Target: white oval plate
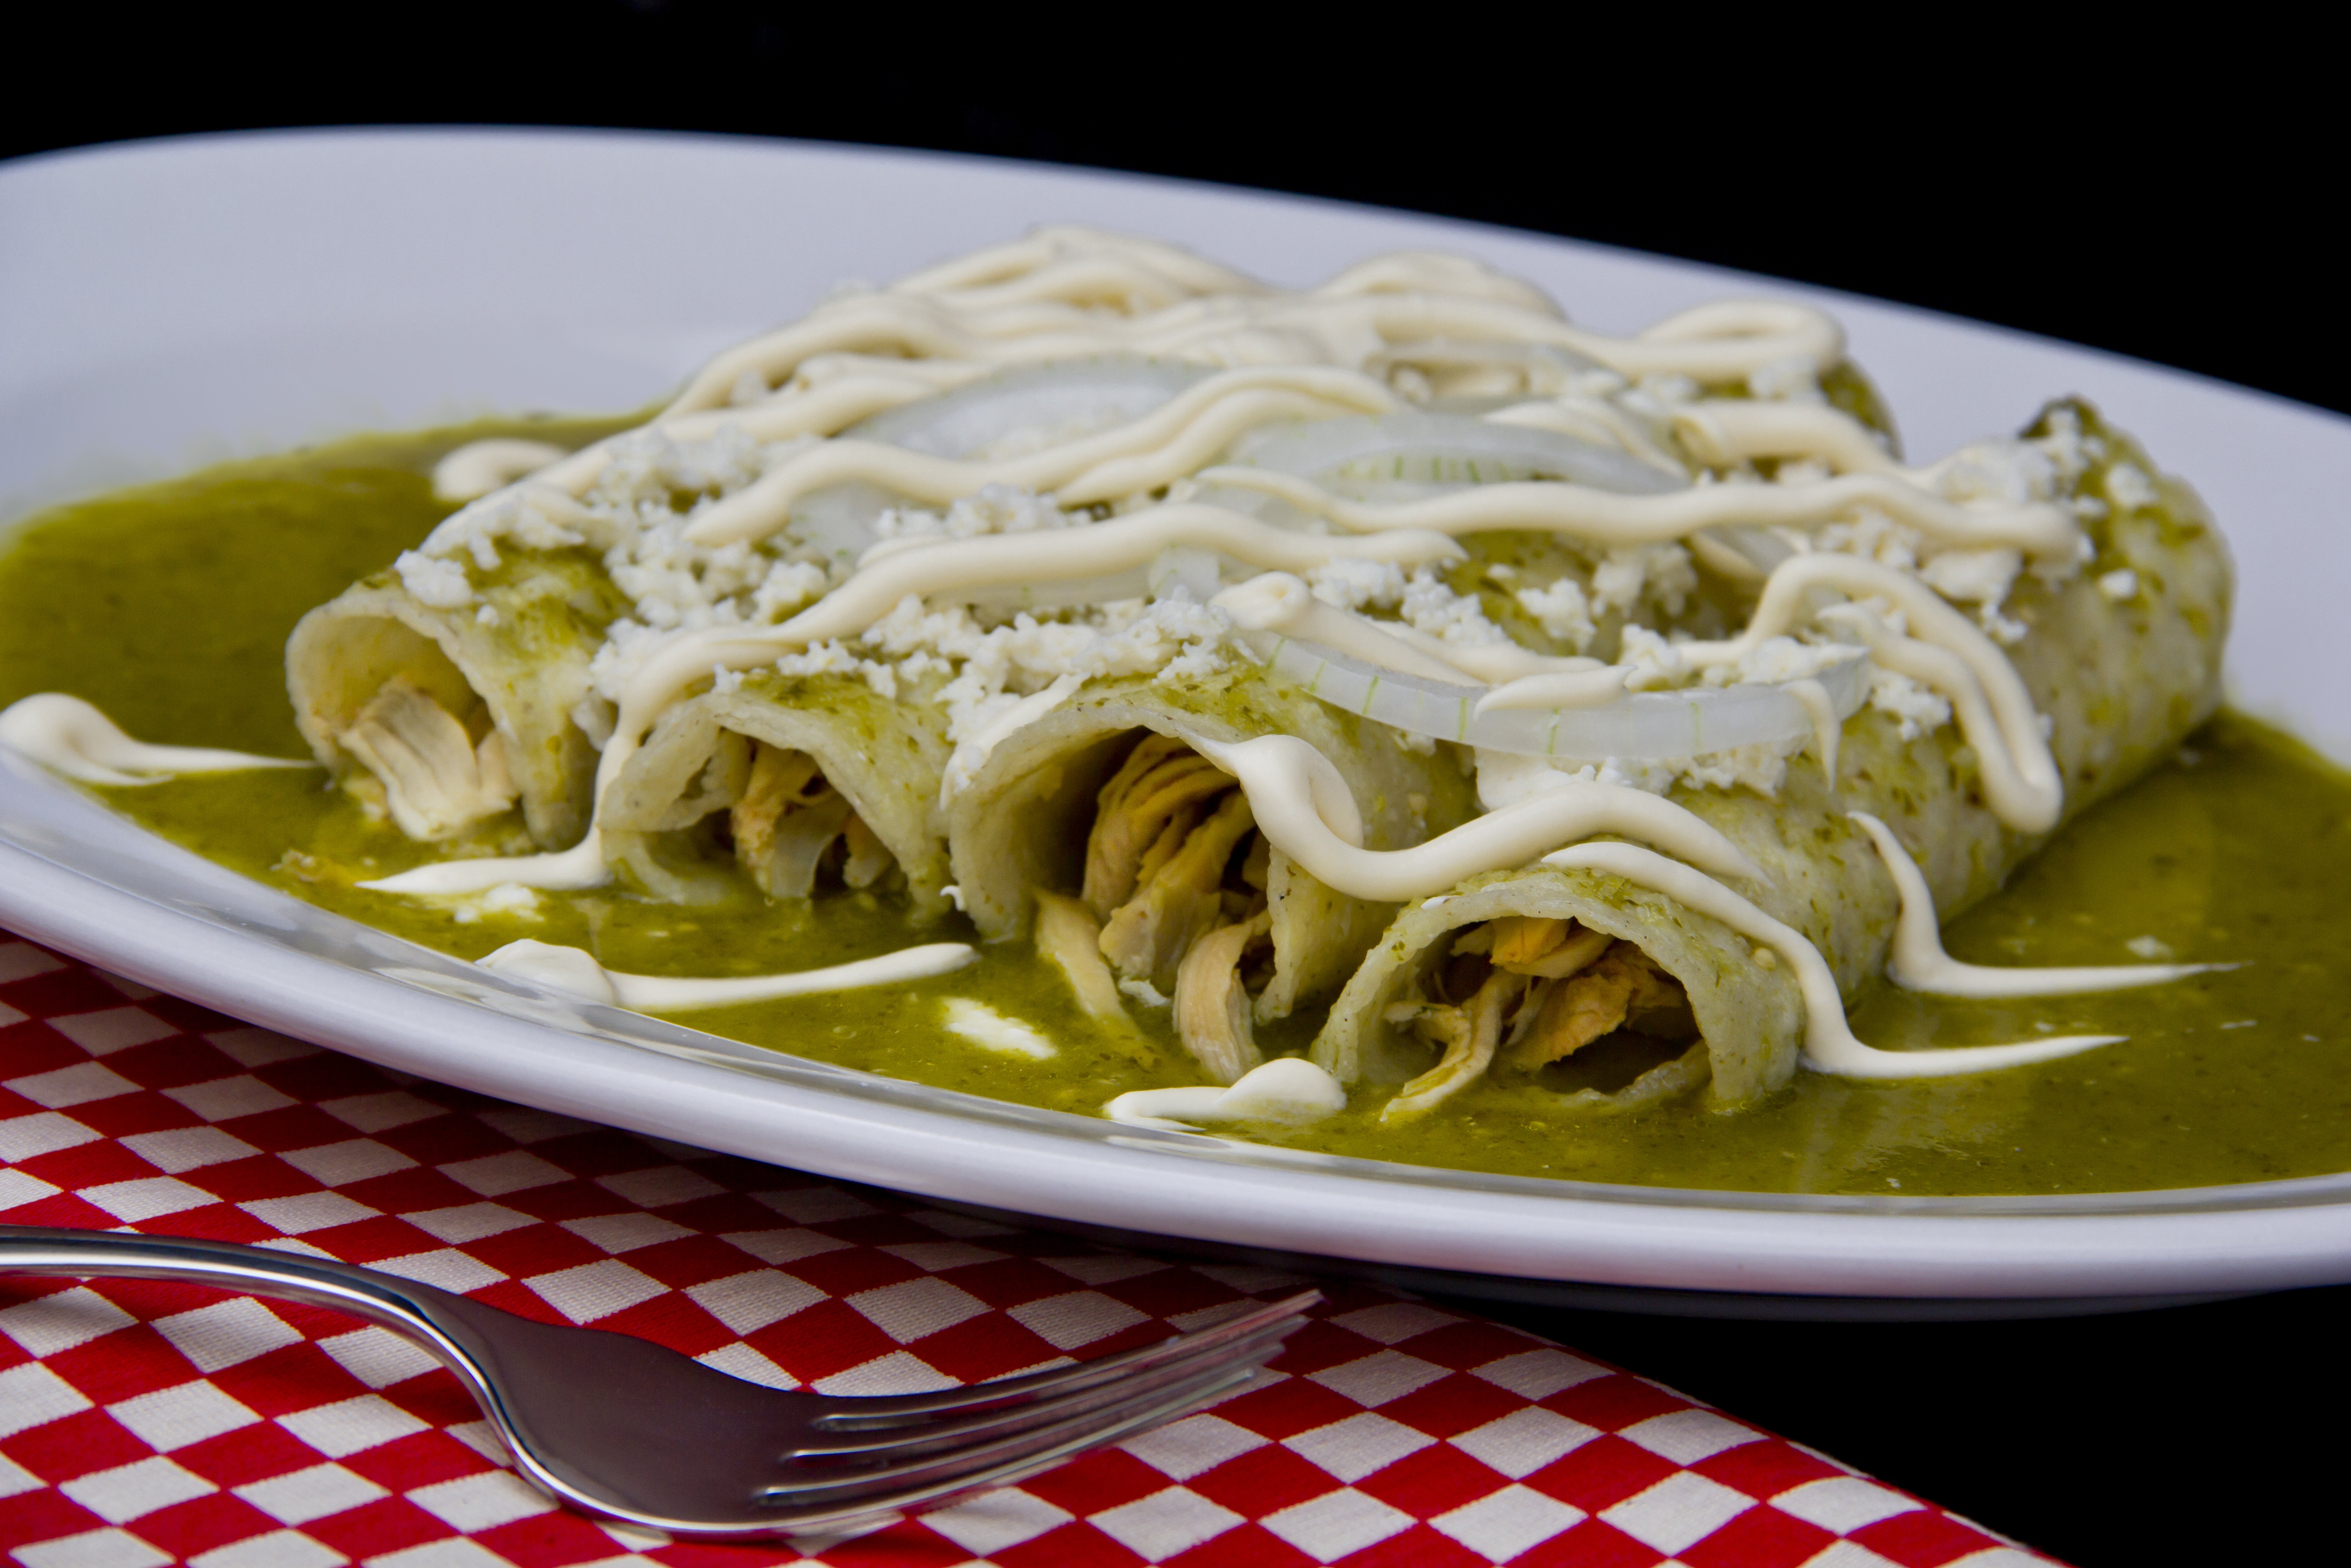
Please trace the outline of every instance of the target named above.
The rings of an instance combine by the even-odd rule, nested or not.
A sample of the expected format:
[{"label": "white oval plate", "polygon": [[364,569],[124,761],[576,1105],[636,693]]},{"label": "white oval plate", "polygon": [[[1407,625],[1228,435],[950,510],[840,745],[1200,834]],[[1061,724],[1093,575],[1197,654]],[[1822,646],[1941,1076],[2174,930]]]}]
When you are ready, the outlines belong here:
[{"label": "white oval plate", "polygon": [[[2340,682],[2351,557],[2341,476],[2351,471],[2351,421],[2139,363],[1905,308],[1559,240],[1335,204],[994,162],[770,142],[573,132],[392,131],[214,137],[68,153],[0,167],[0,518],[68,495],[356,429],[407,427],[491,412],[641,407],[717,347],[799,313],[843,277],[884,278],[1047,221],[1151,232],[1285,284],[1308,284],[1373,251],[1413,246],[1469,251],[1541,283],[1583,321],[1619,330],[1731,291],[1813,298],[1837,311],[1922,455],[2011,427],[2052,392],[2085,392],[2206,493],[2240,553],[2243,577],[2231,668],[2239,699],[2342,755],[2351,736],[2351,683]],[[0,923],[152,986],[398,1069],[580,1116],[856,1181],[1081,1224],[1403,1268],[1666,1291],[2076,1305],[2351,1281],[2351,1176],[2169,1193],[2005,1199],[1817,1197],[1667,1191],[1496,1177],[1296,1154],[1024,1109],[779,1056],[638,1016],[549,997],[316,910],[162,843],[16,760],[0,756]]]}]

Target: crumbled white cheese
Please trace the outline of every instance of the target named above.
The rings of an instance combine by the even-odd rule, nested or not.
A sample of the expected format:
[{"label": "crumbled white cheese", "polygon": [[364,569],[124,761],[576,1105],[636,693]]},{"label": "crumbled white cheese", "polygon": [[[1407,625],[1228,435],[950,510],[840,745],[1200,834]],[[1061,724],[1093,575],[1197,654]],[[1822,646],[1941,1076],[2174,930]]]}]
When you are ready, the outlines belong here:
[{"label": "crumbled white cheese", "polygon": [[1592,781],[1635,789],[1661,796],[1670,791],[1676,780],[1676,768],[1670,760],[1608,758],[1595,764],[1583,764],[1564,774],[1571,780]]},{"label": "crumbled white cheese", "polygon": [[1575,653],[1584,653],[1596,633],[1587,596],[1575,579],[1564,575],[1548,587],[1519,590],[1514,597],[1549,636],[1565,644]]},{"label": "crumbled white cheese", "polygon": [[1949,700],[1937,692],[1900,674],[1874,666],[1870,672],[1869,706],[1896,718],[1898,737],[1906,742],[1950,723],[1952,710]]},{"label": "crumbled white cheese", "polygon": [[1698,577],[1687,549],[1677,542],[1613,547],[1593,572],[1589,612],[1596,617],[1618,611],[1633,612],[1645,603],[1653,604],[1669,617],[1680,614],[1688,596],[1698,588]]},{"label": "crumbled white cheese", "polygon": [[463,556],[485,571],[497,567],[501,541],[537,552],[587,545],[603,550],[605,570],[632,604],[629,619],[643,627],[664,632],[777,618],[822,592],[828,579],[789,536],[713,547],[694,546],[683,536],[700,510],[757,481],[772,465],[814,444],[810,436],[763,444],[731,424],[701,440],[679,441],[653,427],[631,432],[606,444],[608,461],[577,504],[526,486],[488,497],[444,519],[423,550],[451,567]]},{"label": "crumbled white cheese", "polygon": [[1607,758],[1596,763],[1519,757],[1480,750],[1477,755],[1477,787],[1480,805],[1490,811],[1569,782],[1596,782],[1665,795],[1678,786],[1725,790],[1742,787],[1773,799],[1784,782],[1787,760],[1809,742],[1800,739],[1731,748],[1702,756],[1656,759]]},{"label": "crumbled white cheese", "polygon": [[949,716],[948,738],[960,742],[978,731],[1013,704],[1068,674],[1082,679],[1142,674],[1176,681],[1223,668],[1222,641],[1231,623],[1225,612],[1178,595],[1164,599],[1116,601],[1044,620],[1022,612],[1007,623],[987,626],[967,606],[931,609],[911,595],[854,641],[868,654],[862,656],[835,642],[778,661],[787,674],[833,671],[860,674],[881,691],[883,675],[918,680],[939,674],[950,675],[936,694]]},{"label": "crumbled white cheese", "polygon": [[2061,489],[2061,465],[2042,445],[2015,439],[1992,439],[1971,444],[1938,462],[1929,473],[1932,492],[1957,504],[1983,503],[2012,507],[2055,499]]},{"label": "crumbled white cheese", "polygon": [[1063,512],[1051,498],[1018,486],[991,482],[975,494],[954,501],[944,514],[915,507],[884,510],[875,522],[874,530],[879,538],[962,538],[1065,528],[1087,519]]},{"label": "crumbled white cheese", "polygon": [[1735,662],[1709,666],[1703,672],[1703,684],[1715,687],[1748,683],[1782,684],[1796,680],[1813,679],[1844,661],[1866,653],[1861,646],[1830,641],[1807,642],[1785,635],[1766,638]]},{"label": "crumbled white cheese", "polygon": [[887,664],[861,658],[839,640],[826,640],[799,652],[778,656],[773,667],[783,675],[852,674],[863,679],[872,690],[886,700],[894,700],[898,694],[897,669]]},{"label": "crumbled white cheese", "polygon": [[1631,691],[1658,690],[1678,685],[1687,679],[1690,671],[1680,651],[1665,637],[1635,623],[1628,623],[1622,629],[1618,664],[1631,668],[1625,685]]},{"label": "crumbled white cheese", "polygon": [[1813,531],[1808,539],[1793,530],[1777,530],[1784,538],[1793,535],[1791,542],[1819,552],[1846,554],[1906,572],[1916,570],[1923,538],[1917,531],[1889,517],[1875,507],[1860,507],[1846,519],[1827,524]]},{"label": "crumbled white cheese", "polygon": [[589,674],[594,694],[609,704],[618,705],[630,681],[675,636],[675,632],[663,632],[624,615],[607,626],[604,641],[591,657]]},{"label": "crumbled white cheese", "polygon": [[747,604],[736,601],[755,593],[768,576],[773,559],[749,540],[714,548],[691,544],[684,536],[692,516],[668,513],[647,520],[607,551],[604,564],[616,587],[632,601],[634,618],[659,630],[695,628],[744,620]]},{"label": "crumbled white cheese", "polygon": [[647,508],[673,511],[678,495],[726,497],[742,490],[784,461],[819,444],[820,438],[803,435],[765,444],[755,440],[741,426],[728,423],[700,439],[680,441],[657,426],[642,427],[616,438],[606,445],[610,455],[583,500],[590,510]]},{"label": "crumbled white cheese", "polygon": [[1304,577],[1317,598],[1347,611],[1360,611],[1369,608],[1392,609],[1401,602],[1406,591],[1406,579],[1401,567],[1393,562],[1383,562],[1351,557],[1340,557],[1309,570]]},{"label": "crumbled white cheese", "polygon": [[580,521],[600,537],[592,542],[589,533],[556,519],[549,512],[572,510],[563,497],[527,487],[499,490],[461,507],[439,523],[422,547],[425,554],[440,557],[469,556],[481,570],[494,570],[500,562],[497,542],[507,538],[525,549],[546,550],[575,547],[609,538],[617,525],[614,518],[590,508]]},{"label": "crumbled white cheese", "polygon": [[473,601],[474,591],[465,567],[455,560],[434,558],[414,550],[402,552],[395,560],[395,570],[407,591],[423,605],[437,609],[457,609]]},{"label": "crumbled white cheese", "polygon": [[2010,548],[1945,550],[1932,557],[1918,569],[1918,577],[1943,597],[1957,603],[1976,605],[1979,622],[1995,641],[2011,646],[2022,641],[2029,629],[2000,612],[2023,564],[2021,553]]},{"label": "crumbled white cheese", "polygon": [[2140,585],[2138,576],[2133,569],[2124,568],[2104,574],[2097,579],[2096,584],[2102,595],[2111,601],[2118,603],[2129,601],[2138,595]]},{"label": "crumbled white cheese", "polygon": [[2022,568],[2022,555],[2015,549],[2003,548],[1949,549],[1933,556],[1918,568],[1918,576],[1944,598],[1959,602],[1996,605],[2002,601]]},{"label": "crumbled white cheese", "polygon": [[1827,401],[1818,382],[1815,364],[1808,356],[1796,355],[1774,361],[1751,371],[1746,380],[1751,395],[1760,400],[1824,404]]},{"label": "crumbled white cheese", "polygon": [[1743,787],[1767,799],[1775,799],[1785,779],[1788,758],[1809,743],[1810,737],[1797,739],[1761,743],[1721,750],[1696,758],[1675,759],[1670,763],[1678,782],[1696,788],[1727,790]]},{"label": "crumbled white cheese", "polygon": [[1487,617],[1477,596],[1456,593],[1429,566],[1416,569],[1405,585],[1399,603],[1403,619],[1417,631],[1459,646],[1480,646],[1510,642],[1508,634]]},{"label": "crumbled white cheese", "polygon": [[2105,489],[2106,497],[2116,508],[2127,512],[2153,507],[2159,500],[2159,493],[2148,476],[2136,465],[2126,461],[2118,461],[2108,466],[2105,474]]},{"label": "crumbled white cheese", "polygon": [[752,593],[751,619],[758,622],[777,622],[819,597],[830,584],[825,569],[810,561],[778,559],[772,566]]},{"label": "crumbled white cheese", "polygon": [[2085,432],[2075,410],[2062,406],[2052,410],[2047,418],[2048,434],[2029,443],[2051,460],[2061,481],[2069,484],[2078,479],[2105,456],[2106,442]]}]

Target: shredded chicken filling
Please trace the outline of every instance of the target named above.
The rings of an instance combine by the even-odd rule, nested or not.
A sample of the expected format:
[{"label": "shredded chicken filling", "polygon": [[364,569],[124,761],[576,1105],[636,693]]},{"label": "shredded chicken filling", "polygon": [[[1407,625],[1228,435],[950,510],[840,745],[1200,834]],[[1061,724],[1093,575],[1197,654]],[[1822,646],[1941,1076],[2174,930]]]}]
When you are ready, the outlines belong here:
[{"label": "shredded chicken filling", "polygon": [[[1065,972],[1086,1010],[1105,1017],[1104,1003],[1120,990],[1171,998],[1177,1033],[1214,1082],[1229,1084],[1264,1059],[1252,1033],[1253,998],[1270,977],[1270,850],[1235,779],[1179,740],[1152,733],[1142,737],[1098,794],[1078,897],[1039,893],[1038,946]],[[1081,918],[1094,928],[1092,956],[1081,955]]]},{"label": "shredded chicken filling", "polygon": [[1035,893],[1038,905],[1035,943],[1040,952],[1061,972],[1082,1009],[1089,1015],[1107,1022],[1130,1022],[1115,979],[1101,951],[1101,925],[1090,907],[1079,899],[1040,889]]},{"label": "shredded chicken filling", "polygon": [[1252,1035],[1252,998],[1244,978],[1244,966],[1253,948],[1270,946],[1270,913],[1261,909],[1246,920],[1219,926],[1192,945],[1179,965],[1173,1001],[1175,1025],[1179,1035],[1215,1082],[1229,1086],[1265,1060]]},{"label": "shredded chicken filling", "polygon": [[763,893],[771,898],[811,897],[820,873],[831,872],[849,889],[871,888],[896,866],[893,856],[805,752],[755,743],[747,779],[729,811],[728,822],[737,858]]},{"label": "shredded chicken filling", "polygon": [[1634,1036],[1646,1042],[1686,1045],[1700,1035],[1685,988],[1635,945],[1586,929],[1574,921],[1535,916],[1505,916],[1471,927],[1433,963],[1420,988],[1426,995],[1395,1002],[1383,1015],[1390,1024],[1409,1030],[1440,1051],[1437,1065],[1404,1087],[1384,1113],[1388,1120],[1419,1114],[1458,1092],[1494,1067],[1529,1075],[1611,1037]]},{"label": "shredded chicken filling", "polygon": [[465,720],[459,719],[409,678],[395,675],[362,707],[339,738],[339,744],[367,769],[368,779],[354,780],[363,796],[380,788],[382,804],[402,831],[413,841],[445,840],[513,807],[517,798],[503,736],[493,727],[486,706],[477,702]]}]

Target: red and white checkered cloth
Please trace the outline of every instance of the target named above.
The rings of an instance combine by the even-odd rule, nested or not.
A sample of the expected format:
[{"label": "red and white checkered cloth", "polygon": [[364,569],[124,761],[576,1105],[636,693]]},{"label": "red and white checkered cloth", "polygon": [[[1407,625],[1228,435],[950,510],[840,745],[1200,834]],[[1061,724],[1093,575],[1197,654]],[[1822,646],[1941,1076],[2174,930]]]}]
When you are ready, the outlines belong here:
[{"label": "red and white checkered cloth", "polygon": [[[1655,1564],[1934,1568],[2045,1563],[1940,1510],[1648,1382],[1519,1332],[1344,1282],[1267,1373],[1207,1410],[1026,1482],[855,1538],[701,1545],[598,1523],[559,1509],[514,1476],[496,1437],[453,1378],[405,1341],[326,1311],[165,1282],[0,1280],[0,1542],[24,1568],[319,1568],[356,1561],[388,1568],[820,1563],[846,1568],[1129,1564]],[[1140,1344],[1299,1282],[1259,1269],[1180,1263],[1109,1250],[410,1080],[233,1020],[0,936],[0,1222],[196,1235],[335,1258],[434,1283],[539,1320],[586,1322],[656,1340],[752,1381],[840,1393],[897,1393],[967,1383]]]}]

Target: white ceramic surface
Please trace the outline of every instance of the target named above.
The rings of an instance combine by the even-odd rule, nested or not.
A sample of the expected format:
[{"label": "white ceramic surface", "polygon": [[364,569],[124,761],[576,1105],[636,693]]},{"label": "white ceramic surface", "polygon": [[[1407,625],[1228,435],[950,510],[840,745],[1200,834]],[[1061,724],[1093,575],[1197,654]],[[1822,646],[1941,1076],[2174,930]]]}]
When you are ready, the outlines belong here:
[{"label": "white ceramic surface", "polygon": [[[2206,493],[2232,537],[2243,571],[2231,674],[2241,700],[2351,756],[2351,685],[2328,677],[2346,652],[2339,607],[2351,589],[2351,421],[2121,359],[1877,303],[1508,231],[1247,193],[1006,163],[783,143],[570,132],[397,131],[206,138],[57,155],[0,167],[0,520],[63,496],[349,430],[408,426],[473,413],[632,408],[665,390],[711,349],[799,312],[842,277],[883,277],[1045,222],[1083,222],[1161,235],[1283,283],[1306,284],[1371,251],[1409,246],[1469,250],[1544,285],[1582,321],[1626,329],[1701,298],[1757,289],[1834,308],[1923,455],[2014,424],[2053,392],[2086,392]],[[1657,1290],[1920,1299],[2145,1297],[2351,1281],[2351,1177],[2192,1192],[2034,1199],[1822,1198],[1687,1193],[1531,1182],[1299,1155],[1010,1107],[775,1056],[647,1019],[547,997],[302,905],[137,832],[68,788],[0,755],[0,923],[157,987],[393,1067],[595,1120],[856,1180],[1076,1222],[1394,1265]]]}]

